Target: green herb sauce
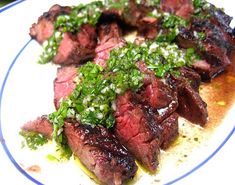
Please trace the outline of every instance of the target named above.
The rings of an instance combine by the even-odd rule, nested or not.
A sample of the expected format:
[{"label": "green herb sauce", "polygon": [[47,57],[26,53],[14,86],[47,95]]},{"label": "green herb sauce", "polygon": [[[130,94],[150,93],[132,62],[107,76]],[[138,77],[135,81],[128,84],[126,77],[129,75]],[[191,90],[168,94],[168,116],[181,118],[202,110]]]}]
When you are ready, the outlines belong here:
[{"label": "green herb sauce", "polygon": [[132,43],[129,43],[124,47],[112,50],[109,58],[107,61],[107,67],[103,69],[103,68],[93,63],[89,62],[81,66],[78,70],[77,84],[75,89],[67,99],[62,101],[59,109],[55,112],[49,115],[49,119],[53,122],[54,130],[53,138],[60,142],[62,141],[62,135],[64,120],[68,118],[76,120],[84,124],[95,125],[102,125],[108,128],[114,127],[115,119],[112,113],[116,110],[115,101],[117,96],[122,94],[128,90],[137,91],[143,84],[144,74],[136,67],[136,62],[140,61],[144,61],[149,69],[153,70],[158,77],[163,77],[168,73],[173,73],[177,71],[177,69],[183,66],[190,66],[197,57],[193,49],[189,49],[185,52],[179,49],[176,44],[162,43],[154,42],[145,43],[139,46]]},{"label": "green herb sauce", "polygon": [[48,141],[48,139],[44,136],[41,134],[33,132],[23,131],[22,129],[19,134],[23,137],[24,137],[25,140],[22,143],[23,148],[26,144],[31,150],[34,150],[39,149],[37,148],[47,143]]},{"label": "green herb sauce", "polygon": [[43,51],[39,58],[38,63],[44,64],[50,62],[56,54],[61,41],[63,37],[63,33],[67,32],[76,33],[78,32],[81,26],[82,25],[87,23],[92,25],[96,25],[100,16],[101,16],[103,5],[104,4],[100,1],[95,1],[85,5],[81,4],[77,6],[72,7],[72,12],[68,15],[62,15],[58,16],[54,24],[54,32],[52,36],[43,44]]}]

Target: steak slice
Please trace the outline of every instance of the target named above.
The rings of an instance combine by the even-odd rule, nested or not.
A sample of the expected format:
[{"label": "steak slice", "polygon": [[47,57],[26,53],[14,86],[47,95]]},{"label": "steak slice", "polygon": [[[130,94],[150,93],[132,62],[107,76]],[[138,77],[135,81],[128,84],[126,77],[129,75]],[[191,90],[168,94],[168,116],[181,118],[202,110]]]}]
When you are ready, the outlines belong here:
[{"label": "steak slice", "polygon": [[23,130],[28,132],[32,132],[39,133],[43,135],[49,139],[53,138],[52,137],[53,130],[53,126],[49,121],[47,117],[48,116],[43,116],[39,117],[35,120],[34,121],[30,121],[24,124],[21,128]]},{"label": "steak slice", "polygon": [[43,15],[39,17],[37,23],[32,24],[32,26],[30,29],[30,33],[29,33],[32,38],[36,40],[41,44],[46,40],[50,38],[52,35],[54,31],[54,23],[56,19],[59,15],[69,14],[71,11],[71,7],[67,6],[61,6],[57,4],[55,4],[50,8],[48,12],[43,13]]},{"label": "steak slice", "polygon": [[99,30],[98,33],[100,42],[99,43],[95,50],[96,54],[95,59],[94,57],[94,62],[99,65],[103,67],[106,67],[106,61],[109,57],[109,54],[112,49],[121,47],[125,45],[126,43],[126,42],[121,36],[121,31],[117,23],[113,22],[109,23],[104,23],[99,26]]},{"label": "steak slice", "polygon": [[177,91],[173,89],[166,83],[162,80],[156,77],[153,71],[149,70],[146,66],[144,62],[137,62],[137,65],[140,70],[144,75],[144,84],[141,89],[134,94],[137,101],[144,105],[146,107],[148,107],[148,112],[152,114],[154,117],[156,122],[159,123],[161,122],[169,116],[176,110],[178,106]]},{"label": "steak slice", "polygon": [[181,116],[193,123],[203,126],[206,124],[208,116],[207,108],[207,104],[203,101],[199,94],[198,89],[197,87],[196,89],[194,83],[191,82],[193,78],[184,74],[185,75],[179,76],[180,77],[171,75],[167,78],[167,82],[177,91],[178,103],[177,113]]},{"label": "steak slice", "polygon": [[207,106],[205,102],[203,101],[198,92],[195,91],[189,84],[185,84],[185,85],[180,87],[178,93],[179,105],[177,111],[179,114],[181,116],[185,118],[191,122],[197,124],[201,125],[199,126],[203,126],[206,124],[208,116],[208,113],[206,108]]},{"label": "steak slice", "polygon": [[198,60],[200,61],[196,61],[192,66],[194,70],[195,68],[195,72],[196,70],[199,75],[200,73],[201,78],[203,81],[207,81],[212,79],[225,71],[225,67],[223,66],[214,66],[210,64],[204,60]]},{"label": "steak slice", "polygon": [[134,159],[128,152],[119,142],[115,136],[109,132],[106,128],[99,126],[94,127],[77,123],[71,123],[65,122],[64,131],[68,141],[68,143],[75,155],[77,155],[83,164],[98,177],[99,180],[107,184],[114,185],[119,185],[123,184],[127,180],[133,178],[137,170],[137,167],[135,163]]},{"label": "steak slice", "polygon": [[58,109],[62,100],[65,99],[72,93],[76,86],[75,78],[78,76],[77,69],[75,66],[65,66],[67,67],[62,67],[57,69],[57,76],[55,80],[54,81],[54,104],[56,108],[57,109]]},{"label": "steak slice", "polygon": [[57,53],[53,59],[54,64],[66,65],[75,64],[80,64],[80,63],[88,60],[93,58],[95,55],[95,49],[97,42],[97,37],[96,32],[94,27],[88,24],[83,24],[80,28],[79,32],[75,35],[71,33],[68,32],[64,33],[63,37],[58,48]]},{"label": "steak slice", "polygon": [[198,92],[199,92],[199,88],[201,83],[201,77],[196,71],[192,69],[187,67],[184,67],[179,70],[182,77],[183,77],[182,80],[184,79],[189,83],[192,88]]},{"label": "steak slice", "polygon": [[[129,153],[125,147],[123,147],[115,136],[105,128],[100,126],[92,127],[87,125],[83,125],[78,123],[73,123],[65,122],[64,129],[64,133],[67,138],[68,143],[71,149],[78,157],[85,166],[97,176],[99,180],[107,184],[115,185],[119,185],[123,184],[127,180],[133,178],[136,173],[137,169],[134,159]],[[35,120],[27,123],[22,126],[22,130],[29,132],[34,132],[39,133],[43,135],[49,139],[52,139],[53,125],[49,121],[46,116],[41,116]]]},{"label": "steak slice", "polygon": [[201,75],[203,81],[207,81],[224,71],[226,67],[230,64],[230,61],[227,54],[227,50],[225,47],[221,47],[214,43],[211,39],[207,38],[205,40],[201,41],[197,38],[196,38],[193,30],[188,28],[180,28],[180,31],[178,36],[177,37],[177,41],[180,47],[185,48],[194,48],[201,57],[204,62],[203,61],[204,66],[208,70],[203,70],[204,68],[199,68],[202,66],[198,65],[195,68],[193,64],[193,68]]},{"label": "steak slice", "polygon": [[194,10],[194,8],[192,2],[193,1],[187,0],[161,0],[160,5],[161,10],[165,11],[163,12],[168,12],[187,19],[190,17]]},{"label": "steak slice", "polygon": [[150,171],[153,172],[155,171],[158,164],[159,146],[159,137],[160,135],[154,119],[149,113],[148,115],[147,109],[141,105],[137,103],[133,102],[133,94],[129,91],[123,95],[118,97],[116,103],[117,110],[115,111],[116,122],[114,130],[115,133],[120,140],[137,159]]},{"label": "steak slice", "polygon": [[168,148],[173,141],[177,138],[179,134],[178,129],[178,114],[176,113],[174,113],[171,115],[159,124],[158,123],[159,130],[160,128],[161,137],[160,142],[160,146],[163,150]]}]

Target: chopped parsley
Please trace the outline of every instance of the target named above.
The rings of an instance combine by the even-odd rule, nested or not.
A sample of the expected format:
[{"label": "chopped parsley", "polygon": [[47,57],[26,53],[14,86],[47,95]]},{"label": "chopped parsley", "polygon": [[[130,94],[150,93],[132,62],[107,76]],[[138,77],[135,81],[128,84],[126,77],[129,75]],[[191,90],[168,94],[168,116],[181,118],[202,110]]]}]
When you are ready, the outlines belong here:
[{"label": "chopped parsley", "polygon": [[75,89],[67,99],[63,100],[58,110],[49,115],[49,118],[54,126],[54,130],[53,137],[56,141],[61,142],[63,141],[62,134],[63,130],[64,120],[68,118],[78,121],[84,124],[93,125],[102,125],[105,127],[110,128],[114,126],[115,120],[113,114],[116,109],[115,101],[118,95],[122,94],[128,90],[136,91],[140,89],[143,84],[144,75],[137,67],[136,62],[141,61],[145,61],[147,68],[148,68],[154,71],[157,77],[163,77],[168,73],[174,73],[179,68],[183,66],[190,66],[195,59],[196,55],[193,49],[189,49],[185,52],[179,49],[176,44],[160,43],[155,41],[153,42],[145,43],[141,45],[136,45],[132,43],[128,43],[125,47],[111,50],[109,59],[106,62],[108,66],[104,69],[100,66],[91,62],[89,62],[81,66],[78,70],[77,84]]},{"label": "chopped parsley", "polygon": [[100,16],[101,16],[102,11],[101,10],[103,7],[103,3],[100,1],[95,1],[85,5],[81,4],[77,6],[72,7],[72,12],[68,15],[62,15],[58,16],[54,24],[54,32],[52,36],[43,44],[43,51],[39,58],[38,63],[43,64],[50,62],[56,54],[61,41],[63,37],[63,33],[67,32],[76,33],[78,32],[81,26],[82,25],[88,23],[92,25],[96,25]]},{"label": "chopped parsley", "polygon": [[109,8],[122,9],[126,8],[129,4],[129,0],[121,0],[117,1],[111,0],[104,0],[104,3],[105,7],[109,9]]},{"label": "chopped parsley", "polygon": [[31,150],[34,150],[39,149],[37,148],[47,143],[48,141],[48,139],[44,136],[41,134],[33,132],[23,131],[22,129],[19,134],[23,137],[24,137],[25,140],[22,143],[23,148],[26,144]]},{"label": "chopped parsley", "polygon": [[163,23],[162,24],[163,28],[173,28],[183,26],[181,27],[186,27],[188,25],[188,21],[184,19],[181,17],[167,13],[164,13]]},{"label": "chopped parsley", "polygon": [[207,10],[209,6],[209,3],[205,0],[193,0],[194,11],[193,16],[194,17],[201,19],[205,19],[209,17],[210,17],[210,13]]}]

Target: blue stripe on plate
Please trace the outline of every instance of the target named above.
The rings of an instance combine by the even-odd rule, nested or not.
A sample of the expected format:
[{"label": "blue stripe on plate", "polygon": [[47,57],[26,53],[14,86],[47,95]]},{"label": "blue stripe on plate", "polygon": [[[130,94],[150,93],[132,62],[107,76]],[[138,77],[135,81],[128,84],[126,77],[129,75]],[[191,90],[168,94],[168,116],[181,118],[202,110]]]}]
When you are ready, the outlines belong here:
[{"label": "blue stripe on plate", "polygon": [[11,3],[10,4],[5,6],[1,8],[0,9],[0,13],[1,13],[8,9],[13,7],[18,4],[26,0],[17,0],[19,1],[15,1]]},{"label": "blue stripe on plate", "polygon": [[43,184],[35,179],[23,170],[18,163],[17,163],[12,155],[9,150],[5,142],[2,131],[1,124],[1,106],[3,94],[6,83],[11,70],[20,55],[32,40],[29,40],[22,48],[18,53],[11,64],[6,74],[1,88],[0,95],[0,140],[5,152],[6,152],[7,155],[16,168],[25,176],[33,182],[39,185],[43,185]]},{"label": "blue stripe on plate", "polygon": [[[8,70],[6,74],[1,88],[0,95],[0,142],[2,145],[7,155],[16,168],[25,176],[30,180],[36,184],[40,185],[44,185],[42,183],[35,179],[31,176],[25,171],[21,168],[19,164],[17,163],[12,155],[9,150],[5,142],[2,131],[1,124],[1,108],[2,98],[5,86],[9,75],[12,68],[21,54],[29,44],[31,41],[30,39],[21,49],[16,56],[10,65]],[[176,182],[177,182],[191,174],[195,171],[197,170],[205,164],[218,153],[220,149],[224,146],[231,137],[235,131],[235,125],[234,127],[228,135],[224,140],[212,154],[208,156],[205,160],[200,163],[188,172],[177,178],[165,184],[166,185],[170,185],[175,183]],[[0,13],[24,1],[26,0],[18,0],[20,1],[16,1],[0,9]]]},{"label": "blue stripe on plate", "polygon": [[225,139],[214,152],[205,159],[205,160],[198,164],[198,165],[188,172],[177,178],[165,184],[165,185],[169,185],[173,184],[178,181],[186,177],[191,174],[195,171],[197,170],[205,164],[218,153],[220,149],[224,146],[234,133],[235,131],[235,125],[234,127]]},{"label": "blue stripe on plate", "polygon": [[[1,126],[1,107],[2,97],[4,90],[4,88],[11,70],[14,65],[21,54],[24,50],[29,44],[32,40],[29,40],[22,48],[18,53],[11,64],[5,76],[3,84],[1,88],[0,95],[0,141],[3,146],[3,147],[9,158],[17,169],[24,175],[33,182],[37,184],[42,185],[42,183],[38,181],[31,176],[23,170],[15,160],[9,150],[5,142],[2,131]],[[166,183],[165,185],[170,185],[175,183],[188,176],[208,162],[211,158],[216,155],[219,151],[227,142],[231,137],[235,131],[235,126],[234,126],[230,133],[227,136],[214,152],[210,155],[204,160],[196,166],[186,173],[177,178]]]}]

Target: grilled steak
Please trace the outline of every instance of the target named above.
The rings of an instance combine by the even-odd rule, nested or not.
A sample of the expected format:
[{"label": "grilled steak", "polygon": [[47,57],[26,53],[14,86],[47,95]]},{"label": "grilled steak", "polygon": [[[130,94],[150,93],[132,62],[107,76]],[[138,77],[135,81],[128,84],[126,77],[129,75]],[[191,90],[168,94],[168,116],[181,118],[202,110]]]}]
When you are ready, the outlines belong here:
[{"label": "grilled steak", "polygon": [[149,115],[146,109],[140,104],[134,102],[132,93],[129,91],[123,95],[118,97],[116,103],[117,109],[115,113],[116,120],[115,129],[115,133],[120,140],[137,159],[149,170],[153,172],[156,168],[158,163],[159,145],[159,138],[160,134],[158,132],[157,126],[153,117]]},{"label": "grilled steak", "polygon": [[161,136],[160,143],[160,147],[163,149],[165,149],[169,147],[172,141],[173,142],[175,140],[179,133],[178,130],[178,114],[176,113],[174,113],[171,115],[159,124],[158,126],[160,130]]},{"label": "grilled steak", "polygon": [[100,42],[99,43],[95,50],[96,54],[95,59],[94,57],[94,62],[99,65],[103,67],[107,66],[106,65],[106,61],[109,57],[109,54],[112,49],[121,47],[125,45],[126,43],[126,41],[125,40],[121,38],[121,31],[117,23],[113,22],[111,23],[105,23],[100,25],[99,27],[99,31],[98,33]]},{"label": "grilled steak", "polygon": [[135,163],[134,159],[128,152],[119,142],[115,136],[109,132],[106,128],[97,126],[93,127],[77,123],[71,123],[65,122],[64,132],[68,140],[68,143],[75,155],[77,155],[83,164],[97,176],[99,180],[107,184],[114,185],[121,185],[127,180],[133,177],[137,171],[137,167]]},{"label": "grilled steak", "polygon": [[95,53],[95,48],[97,43],[97,39],[96,32],[94,27],[88,24],[84,24],[86,25],[81,26],[79,32],[75,35],[73,34],[68,32],[64,33],[64,35],[59,47],[56,55],[53,60],[54,63],[64,65],[75,64],[79,64],[84,61],[86,61],[94,57]]},{"label": "grilled steak", "polygon": [[161,8],[164,12],[168,12],[175,15],[180,16],[184,18],[189,18],[193,12],[194,10],[194,8],[192,2],[189,0],[161,0],[160,6]]},{"label": "grilled steak", "polygon": [[65,67],[62,67],[57,69],[57,76],[55,80],[54,81],[54,102],[56,109],[58,109],[62,100],[67,98],[69,94],[71,94],[74,89],[75,89],[76,85],[75,79],[77,76],[77,68],[74,66],[69,66]]},{"label": "grilled steak", "polygon": [[172,85],[172,87],[176,89],[178,93],[178,102],[179,104],[177,109],[177,113],[181,116],[193,123],[198,124],[202,126],[207,122],[208,114],[206,107],[207,107],[206,103],[203,101],[198,92],[198,89],[194,87],[194,83],[190,82],[190,78],[187,78],[179,77],[172,76],[168,78],[168,82]]},{"label": "grilled steak", "polygon": [[148,112],[154,116],[156,122],[159,123],[161,122],[174,112],[177,108],[178,107],[177,92],[173,89],[166,83],[164,83],[161,79],[157,78],[153,72],[147,68],[144,62],[137,62],[137,65],[141,72],[144,73],[144,84],[142,88],[134,94],[137,101],[144,105],[144,106],[148,107]]},{"label": "grilled steak", "polygon": [[208,113],[206,107],[207,106],[200,96],[189,84],[185,84],[184,86],[180,87],[178,93],[179,105],[177,111],[179,114],[181,116],[185,118],[191,122],[194,123],[204,126],[206,124],[208,116]]},{"label": "grilled steak", "polygon": [[[94,27],[88,24],[83,24],[77,34],[73,34],[68,32],[64,33],[62,40],[60,43],[57,53],[53,59],[53,63],[64,65],[74,64],[78,64],[82,62],[90,59],[94,57],[95,53],[95,49],[97,42],[97,38],[96,31]],[[51,37],[54,31],[54,23],[59,15],[69,14],[71,11],[71,7],[63,7],[59,5],[55,5],[50,8],[48,12],[46,12],[39,18],[37,23],[34,23],[30,29],[30,36],[41,44],[45,41]]]},{"label": "grilled steak", "polygon": [[[184,67],[179,70],[181,74],[182,78],[181,76],[181,80],[186,80],[195,91],[199,92],[199,88],[201,83],[201,77],[196,71],[192,69],[187,67]],[[180,78],[179,76],[178,78]]]},{"label": "grilled steak", "polygon": [[[128,152],[125,147],[122,146],[114,135],[105,128],[100,126],[92,127],[87,125],[83,125],[78,123],[73,123],[65,122],[64,131],[66,137],[68,141],[68,143],[74,154],[78,156],[82,163],[98,177],[101,182],[112,185],[119,185],[123,184],[127,180],[133,178],[137,170],[137,166],[136,165],[133,157]],[[42,116],[33,121],[27,123],[23,125],[22,129],[25,131],[40,133],[50,139],[51,139],[53,128],[52,124],[49,122],[46,116]]]},{"label": "grilled steak", "polygon": [[54,22],[59,15],[69,14],[71,11],[71,7],[65,6],[61,6],[57,4],[55,4],[50,8],[48,12],[43,13],[43,15],[38,18],[38,22],[33,24],[31,28],[30,29],[30,33],[29,33],[32,38],[36,40],[41,44],[46,40],[50,38],[52,35],[54,31]]},{"label": "grilled steak", "polygon": [[53,130],[53,128],[52,124],[48,121],[47,116],[42,116],[40,117],[39,117],[35,120],[34,121],[30,121],[24,124],[21,129],[25,131],[39,133],[50,139],[51,139],[52,134]]}]

